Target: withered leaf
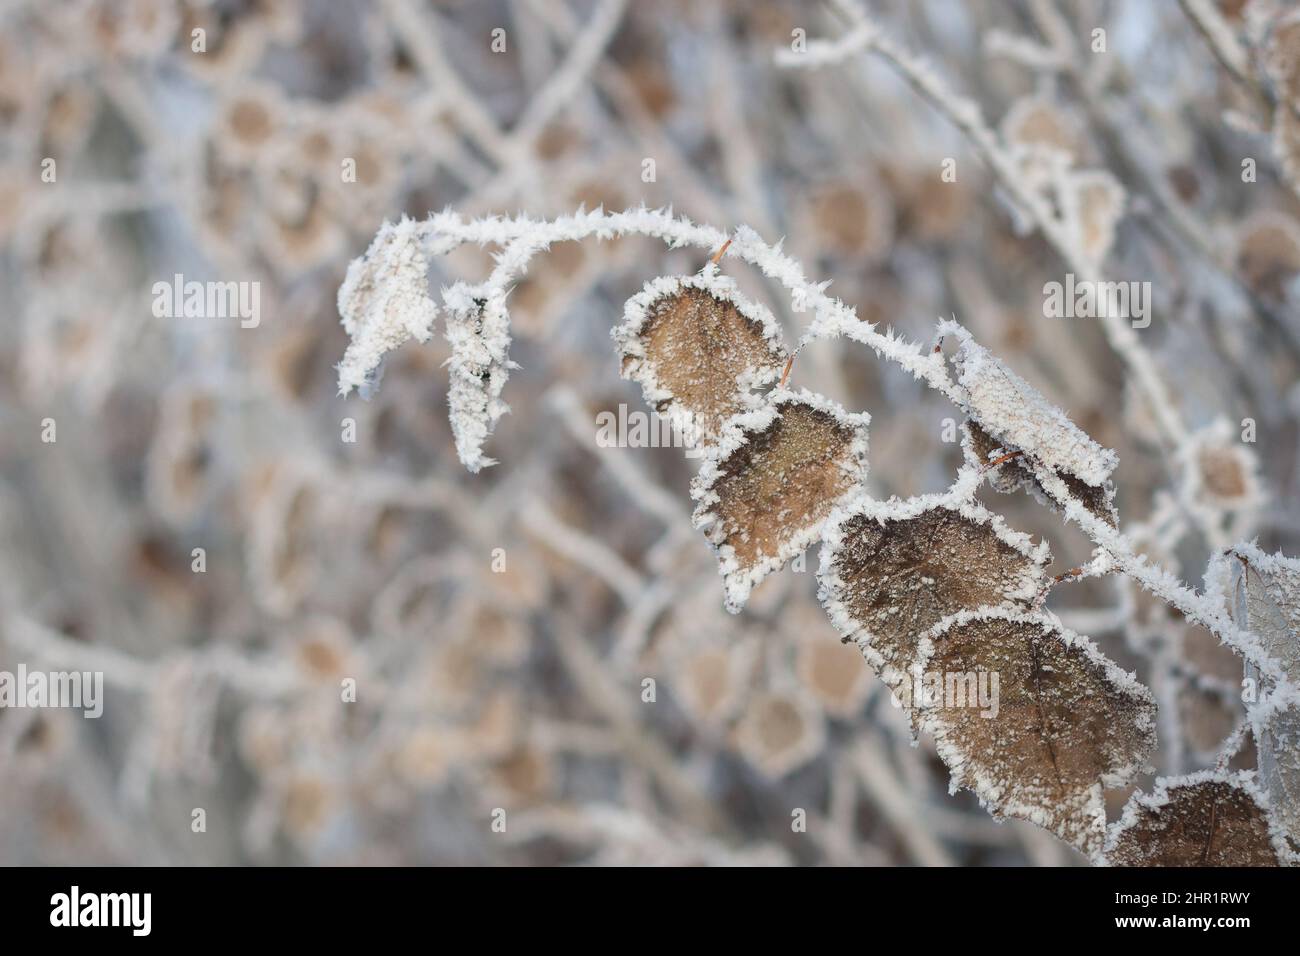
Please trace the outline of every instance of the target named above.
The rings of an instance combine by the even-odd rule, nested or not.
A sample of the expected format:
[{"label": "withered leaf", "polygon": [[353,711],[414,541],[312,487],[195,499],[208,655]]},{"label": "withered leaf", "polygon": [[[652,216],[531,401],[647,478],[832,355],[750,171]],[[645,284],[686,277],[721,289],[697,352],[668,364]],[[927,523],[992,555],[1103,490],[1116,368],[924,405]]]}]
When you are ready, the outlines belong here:
[{"label": "withered leaf", "polygon": [[866,657],[888,682],[913,665],[921,636],[942,619],[956,612],[1013,602],[1027,608],[1045,583],[1044,570],[1051,558],[1046,545],[1033,546],[1027,536],[1012,531],[978,505],[916,504],[865,501],[853,504],[824,534],[825,548],[819,573],[819,597],[843,635],[857,637]]},{"label": "withered leaf", "polygon": [[922,642],[918,672],[959,688],[969,675],[986,672],[994,707],[976,706],[951,694],[911,711],[916,726],[934,735],[938,752],[952,772],[952,786],[971,788],[994,816],[1025,819],[1048,830],[1091,857],[1100,852],[1105,836],[1104,788],[1120,786],[1143,770],[1155,743],[1154,720],[1156,706],[1148,690],[1101,654],[1088,639],[1067,631],[1046,617],[998,611],[956,614]]},{"label": "withered leaf", "polygon": [[1278,866],[1284,862],[1284,852],[1272,831],[1266,809],[1251,775],[1245,772],[1216,774],[1206,771],[1186,777],[1158,780],[1153,794],[1135,793],[1130,799],[1120,820],[1111,828],[1106,841],[1105,860],[1112,865],[1179,867],[1221,866]]},{"label": "withered leaf", "polygon": [[823,716],[804,695],[783,690],[769,690],[756,696],[742,714],[735,729],[735,744],[740,753],[763,774],[773,779],[777,779],[813,759],[823,748],[825,729]]},{"label": "withered leaf", "polygon": [[[982,467],[1017,450],[1021,452],[1019,456],[1005,460],[988,473],[989,486],[1002,493],[1012,493],[1023,488],[1042,504],[1057,511],[1066,503],[1058,500],[1040,482],[1037,471],[1048,467],[1006,443],[994,438],[976,421],[969,419],[963,423],[964,434],[962,447],[966,461]],[[1115,504],[1115,489],[1112,481],[1106,480],[1098,485],[1090,485],[1078,477],[1060,469],[1050,469],[1051,473],[1064,482],[1072,498],[1077,499],[1090,513],[1114,527],[1118,526],[1118,514]]]},{"label": "withered leaf", "polygon": [[[1257,638],[1264,654],[1276,663],[1288,680],[1295,682],[1300,676],[1300,560],[1280,553],[1268,554],[1252,544],[1238,544],[1227,556],[1236,574],[1233,612],[1238,623],[1247,627]],[[1293,697],[1276,708],[1255,726],[1261,781],[1275,804],[1275,821],[1293,847],[1300,848],[1300,747],[1295,746],[1300,737],[1300,702]]]},{"label": "withered leaf", "polygon": [[1117,224],[1123,213],[1126,198],[1124,188],[1109,172],[1089,170],[1071,175],[1067,181],[1068,196],[1065,204],[1072,209],[1079,244],[1084,253],[1091,261],[1099,263],[1104,260],[1113,243]]},{"label": "withered leaf", "polygon": [[756,584],[816,541],[831,510],[855,492],[866,477],[867,426],[869,415],[850,415],[833,402],[809,393],[776,389],[761,409],[735,417],[727,426],[718,446],[710,450],[692,486],[692,496],[699,501],[692,519],[717,550],[724,579],[727,609],[737,613]]},{"label": "withered leaf", "polygon": [[1300,560],[1280,554],[1269,554],[1250,544],[1240,544],[1232,550],[1231,556],[1237,565],[1236,594],[1241,622],[1257,635],[1265,652],[1276,661],[1292,681],[1300,679],[1295,663],[1300,659]]},{"label": "withered leaf", "polygon": [[1119,461],[1113,450],[1103,448],[1073,423],[1065,413],[976,341],[966,329],[954,322],[946,321],[939,324],[939,334],[957,339],[958,347],[952,358],[967,415],[1008,452],[1020,451],[1026,465],[1037,472],[1040,467],[1058,474],[1071,476],[1094,488],[1104,486]]},{"label": "withered leaf", "polygon": [[730,279],[709,270],[695,276],[656,278],[626,304],[624,323],[613,333],[621,349],[621,376],[641,383],[646,401],[667,417],[694,442],[706,446],[715,443],[727,418],[758,405],[754,390],[777,381],[787,358],[776,323],[766,309],[745,300]]}]

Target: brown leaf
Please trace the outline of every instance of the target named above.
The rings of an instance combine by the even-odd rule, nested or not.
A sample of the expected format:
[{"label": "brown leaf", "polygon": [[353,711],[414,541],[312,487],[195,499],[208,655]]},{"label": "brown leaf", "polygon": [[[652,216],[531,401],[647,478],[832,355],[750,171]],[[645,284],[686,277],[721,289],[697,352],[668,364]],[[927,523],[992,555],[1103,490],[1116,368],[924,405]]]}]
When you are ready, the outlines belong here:
[{"label": "brown leaf", "polygon": [[850,415],[834,403],[804,391],[797,394],[777,388],[763,408],[730,421],[718,447],[711,450],[692,486],[692,496],[699,501],[693,519],[717,550],[725,583],[727,609],[738,612],[757,583],[815,542],[832,509],[856,491],[866,476],[867,415]]},{"label": "brown leaf", "polygon": [[741,754],[762,773],[774,780],[781,777],[816,757],[823,747],[825,729],[823,717],[804,695],[789,691],[769,690],[755,696],[740,718],[735,729],[734,742]]},{"label": "brown leaf", "polygon": [[1121,786],[1142,770],[1155,743],[1154,720],[1156,706],[1148,690],[1101,654],[1088,639],[1071,633],[1045,617],[999,611],[956,614],[922,642],[918,671],[926,680],[959,685],[963,676],[987,671],[990,690],[996,684],[993,708],[964,706],[960,700],[947,698],[912,710],[914,724],[934,735],[938,752],[952,772],[952,786],[972,789],[993,815],[1025,819],[1043,827],[1091,857],[1101,849],[1105,834],[1104,788]]},{"label": "brown leaf", "polygon": [[646,401],[666,416],[694,442],[705,446],[715,444],[726,421],[733,415],[758,406],[759,398],[753,390],[778,381],[787,357],[777,326],[768,311],[743,299],[731,280],[708,270],[696,276],[655,279],[625,305],[625,321],[614,333],[621,350],[621,375],[641,383]]},{"label": "brown leaf", "polygon": [[[1118,525],[1118,515],[1114,500],[1115,494],[1114,483],[1108,480],[1094,487],[1064,470],[1052,469],[1022,454],[1002,462],[989,472],[988,479],[990,486],[1002,493],[1012,493],[1022,488],[1029,492],[1037,501],[1054,510],[1059,510],[1063,504],[1044,487],[1038,476],[1038,469],[1047,470],[1063,481],[1072,497],[1080,501],[1089,512],[1114,527]],[[981,467],[1018,449],[994,438],[973,419],[968,419],[964,424],[963,452],[967,461]]]},{"label": "brown leaf", "polygon": [[978,505],[916,503],[910,514],[897,503],[865,501],[854,505],[824,536],[827,545],[819,574],[819,596],[840,633],[857,638],[866,657],[888,682],[914,664],[920,638],[940,620],[956,612],[1013,602],[1025,607],[1036,597],[1045,582],[1043,570],[1051,558],[1045,545],[1034,547],[1027,536],[1012,531]]},{"label": "brown leaf", "polygon": [[1159,781],[1152,795],[1135,793],[1126,806],[1122,816],[1107,836],[1105,858],[1109,864],[1123,866],[1197,867],[1202,866],[1277,866],[1285,862],[1251,773],[1217,774],[1205,772],[1186,777]]},{"label": "brown leaf", "polygon": [[1075,425],[1063,411],[1051,403],[1036,389],[975,341],[967,330],[954,322],[940,322],[939,334],[955,339],[959,346],[952,358],[965,410],[992,438],[1008,451],[1020,451],[1026,464],[1037,472],[1039,468],[1075,477],[1091,487],[1104,487],[1119,461],[1114,451],[1101,446]]}]

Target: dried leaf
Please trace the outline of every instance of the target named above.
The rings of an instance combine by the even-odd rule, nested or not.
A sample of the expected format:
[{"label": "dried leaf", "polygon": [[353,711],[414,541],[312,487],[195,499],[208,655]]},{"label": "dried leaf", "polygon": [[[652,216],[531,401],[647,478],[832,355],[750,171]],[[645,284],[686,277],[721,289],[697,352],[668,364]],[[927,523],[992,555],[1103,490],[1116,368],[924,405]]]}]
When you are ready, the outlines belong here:
[{"label": "dried leaf", "polygon": [[1275,155],[1292,190],[1300,196],[1300,13],[1292,11],[1281,16],[1272,24],[1262,63],[1277,94],[1273,120],[1273,145]]},{"label": "dried leaf", "polygon": [[621,349],[621,375],[641,383],[646,401],[689,438],[702,445],[712,445],[718,440],[724,423],[734,415],[757,407],[761,399],[754,390],[778,381],[787,358],[776,323],[767,310],[742,298],[733,281],[710,267],[691,277],[666,277],[653,280],[625,305],[625,322],[613,333]]},{"label": "dried leaf", "polygon": [[[963,449],[968,460],[983,467],[1006,454],[1018,454],[990,472],[990,481],[998,491],[1008,492],[1022,486],[1048,507],[1063,509],[1076,500],[1089,512],[1115,527],[1119,523],[1110,475],[1119,462],[1114,452],[1097,444],[1062,412],[973,339],[967,330],[950,321],[939,325],[940,335],[954,335],[960,343],[953,360],[966,400],[967,421]],[[1070,499],[1050,492],[1052,477],[1065,483]]]},{"label": "dried leaf", "polygon": [[958,372],[958,382],[965,395],[968,414],[995,440],[1008,450],[1019,450],[1034,464],[1040,464],[1061,474],[1072,476],[1093,487],[1103,486],[1119,462],[1115,453],[1099,445],[1068,419],[1067,415],[975,341],[967,330],[953,322],[942,322],[939,327],[940,335],[954,335],[960,345],[952,360]]},{"label": "dried leaf", "polygon": [[870,672],[860,653],[830,638],[816,638],[804,637],[799,642],[796,660],[796,672],[811,696],[817,700],[827,714],[843,718],[852,718],[859,712],[870,690],[871,682]]},{"label": "dried leaf", "polygon": [[1258,636],[1265,651],[1274,658],[1293,681],[1300,676],[1293,672],[1294,662],[1300,659],[1300,593],[1300,560],[1280,554],[1268,554],[1252,544],[1239,544],[1232,551],[1239,564],[1236,595],[1244,612],[1245,624]]},{"label": "dried leaf", "polygon": [[714,726],[731,719],[744,703],[748,692],[755,679],[754,670],[758,655],[755,641],[731,634],[700,641],[697,627],[692,646],[679,648],[669,655],[668,667],[672,677],[671,686],[673,695],[694,718],[705,724]]},{"label": "dried leaf", "polygon": [[364,255],[353,260],[338,294],[338,306],[343,326],[352,339],[339,366],[339,393],[343,395],[370,382],[384,355],[411,338],[424,343],[430,339],[438,310],[428,293],[428,255],[422,245],[419,222],[404,218],[395,224],[385,222]]},{"label": "dried leaf", "polygon": [[1011,105],[1000,125],[1002,136],[1010,148],[1034,151],[1051,151],[1062,155],[1067,165],[1077,161],[1082,151],[1081,139],[1077,128],[1066,120],[1059,104],[1046,97],[1036,95],[1023,97]]},{"label": "dried leaf", "polygon": [[1127,194],[1119,181],[1107,171],[1090,170],[1070,174],[1064,184],[1063,202],[1067,217],[1077,231],[1079,246],[1091,262],[1099,263],[1104,260],[1114,242],[1116,228],[1123,214]]},{"label": "dried leaf", "polygon": [[1221,420],[1199,432],[1185,452],[1191,460],[1186,471],[1191,481],[1189,490],[1194,497],[1216,508],[1229,509],[1241,509],[1257,502],[1260,496],[1256,460],[1252,452],[1232,440],[1232,433],[1226,422]]},{"label": "dried leaf", "polygon": [[1300,107],[1300,11],[1290,11],[1278,17],[1270,27],[1268,41],[1265,47],[1263,61],[1264,67],[1275,87],[1279,102]]},{"label": "dried leaf", "polygon": [[880,503],[865,499],[842,511],[825,530],[818,593],[834,624],[844,635],[856,638],[868,660],[889,684],[906,673],[915,662],[920,637],[943,618],[959,611],[1012,603],[1028,607],[1045,583],[1044,569],[1051,559],[1045,542],[1035,547],[1027,536],[1012,530],[977,504],[936,503],[944,499],[939,497]]},{"label": "dried leaf", "polygon": [[[1023,455],[1003,461],[988,472],[988,483],[999,493],[1013,493],[1023,488],[1042,504],[1054,510],[1060,510],[1064,502],[1058,502],[1043,486],[1032,468],[1037,463],[1024,459]],[[1055,475],[1064,482],[1072,497],[1080,502],[1090,513],[1114,527],[1118,526],[1118,514],[1115,502],[1115,486],[1108,480],[1097,486],[1090,485],[1075,476],[1059,471],[1053,471]],[[962,446],[965,459],[972,464],[984,467],[1015,450],[997,441],[976,422],[969,419],[963,423],[964,432]]]},{"label": "dried leaf", "polygon": [[760,772],[773,779],[781,777],[808,762],[822,750],[825,730],[822,716],[803,695],[793,692],[772,690],[757,695],[746,708],[736,727],[735,741],[738,749]]},{"label": "dried leaf", "polygon": [[1292,191],[1300,195],[1300,118],[1290,104],[1279,102],[1274,111],[1273,134],[1273,152]]},{"label": "dried leaf", "polygon": [[1252,214],[1237,230],[1235,259],[1237,267],[1252,290],[1271,302],[1286,301],[1289,286],[1300,273],[1300,226],[1289,216],[1272,208]]},{"label": "dried leaf", "polygon": [[1101,849],[1105,834],[1104,788],[1121,786],[1144,769],[1155,742],[1154,719],[1156,706],[1148,690],[1101,654],[1087,638],[1071,633],[1047,617],[998,610],[954,615],[921,642],[918,675],[940,675],[942,679],[986,671],[998,677],[995,712],[942,700],[912,710],[915,725],[933,734],[939,754],[952,771],[952,788],[969,787],[994,816],[1030,820],[1092,857]]},{"label": "dried leaf", "polygon": [[449,418],[459,459],[470,472],[476,472],[496,462],[482,453],[482,445],[492,433],[499,418],[509,412],[509,406],[500,398],[510,370],[518,366],[508,358],[510,341],[509,316],[502,296],[479,298],[471,287],[459,282],[442,294],[448,310],[445,322],[445,335],[453,350],[449,363]]},{"label": "dried leaf", "polygon": [[[1228,556],[1235,566],[1234,617],[1255,635],[1264,653],[1274,660],[1287,678],[1293,682],[1300,676],[1300,559],[1264,552],[1253,544],[1238,544]],[[1261,781],[1273,799],[1279,827],[1296,848],[1300,850],[1300,702],[1293,699],[1283,702],[1255,722]]]},{"label": "dried leaf", "polygon": [[727,609],[737,613],[754,586],[814,542],[834,507],[853,494],[867,475],[867,414],[850,415],[835,403],[802,390],[799,394],[777,388],[761,409],[734,417],[725,428],[718,447],[710,450],[692,487],[692,496],[699,501],[692,520],[717,549],[725,585]]},{"label": "dried leaf", "polygon": [[1105,858],[1109,864],[1123,866],[1276,866],[1286,862],[1287,855],[1270,825],[1265,798],[1249,772],[1221,773],[1203,772],[1184,777],[1157,780],[1153,794],[1135,793],[1106,838]]}]

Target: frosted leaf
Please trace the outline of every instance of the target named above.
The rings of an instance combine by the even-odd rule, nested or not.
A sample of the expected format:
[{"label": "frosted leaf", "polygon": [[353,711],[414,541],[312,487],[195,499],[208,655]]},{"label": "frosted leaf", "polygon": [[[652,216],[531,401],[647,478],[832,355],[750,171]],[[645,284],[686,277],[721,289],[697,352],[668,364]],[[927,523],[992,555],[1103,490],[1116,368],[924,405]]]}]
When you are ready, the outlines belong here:
[{"label": "frosted leaf", "polygon": [[956,337],[959,346],[953,358],[965,408],[971,420],[984,434],[969,432],[968,450],[983,465],[993,443],[1005,453],[1020,452],[1018,462],[1022,470],[1033,474],[1034,482],[1029,489],[1041,491],[1049,485],[1048,476],[1062,479],[1073,496],[1081,500],[1087,509],[1113,522],[1113,490],[1108,479],[1119,462],[1114,452],[1099,445],[1078,427],[1064,413],[974,340],[968,331],[956,323],[946,321],[939,324],[939,335]]},{"label": "frosted leaf", "polygon": [[1079,247],[1092,263],[1102,263],[1113,244],[1116,228],[1122,216],[1126,199],[1125,191],[1117,179],[1108,172],[1097,170],[1090,170],[1070,174],[1064,182],[1062,199],[1066,220],[1076,234]]},{"label": "frosted leaf", "polygon": [[823,533],[824,546],[819,571],[819,595],[834,625],[846,636],[856,638],[865,656],[889,684],[906,673],[915,662],[920,637],[942,619],[959,611],[1010,603],[1029,606],[1045,583],[1044,569],[1051,559],[1046,543],[1034,546],[1026,535],[1010,530],[1001,519],[974,503],[937,504],[925,497],[907,502],[877,502],[866,498],[841,511]]},{"label": "frosted leaf", "polygon": [[[1060,510],[1061,504],[1043,486],[1036,475],[1020,456],[1002,462],[988,472],[988,483],[999,493],[1013,493],[1023,488],[1041,503],[1054,510]],[[1092,514],[1114,527],[1118,524],[1114,483],[1108,480],[1098,486],[1089,485],[1077,477],[1056,470],[1054,474],[1064,482],[1072,497],[1080,502]],[[984,467],[1014,450],[993,438],[976,422],[968,419],[963,425],[962,449],[966,460],[973,465]]]},{"label": "frosted leaf", "polygon": [[744,703],[748,692],[754,681],[755,664],[758,659],[756,641],[730,634],[719,636],[710,632],[710,639],[700,640],[697,628],[693,626],[690,645],[673,649],[668,656],[667,666],[671,676],[671,692],[687,712],[703,724],[717,726],[733,718]]},{"label": "frosted leaf", "polygon": [[385,222],[365,254],[352,261],[338,293],[338,306],[343,326],[351,341],[338,368],[340,395],[347,395],[353,388],[366,386],[385,354],[412,338],[423,343],[430,339],[438,308],[428,293],[427,271],[429,262],[420,240],[420,223],[404,217],[396,224]]},{"label": "frosted leaf", "polygon": [[[1252,544],[1239,544],[1230,551],[1226,562],[1234,575],[1232,594],[1234,617],[1255,635],[1264,653],[1278,665],[1285,676],[1294,683],[1300,674],[1300,560],[1279,554],[1267,554]],[[1296,848],[1300,850],[1300,703],[1294,699],[1280,702],[1270,713],[1254,715],[1261,779],[1276,807],[1276,823]],[[1207,576],[1222,577],[1222,568],[1212,564]]]},{"label": "frosted leaf", "polygon": [[1260,494],[1255,456],[1251,451],[1232,440],[1233,434],[1227,422],[1221,420],[1195,434],[1185,453],[1191,460],[1185,472],[1189,481],[1188,490],[1191,497],[1217,508],[1240,509],[1259,502]]},{"label": "frosted leaf", "polygon": [[1296,673],[1296,662],[1300,660],[1300,560],[1280,554],[1267,554],[1253,544],[1239,544],[1233,548],[1230,557],[1236,560],[1235,600],[1244,611],[1244,624],[1257,636],[1265,652],[1276,661],[1291,680],[1295,681],[1300,675]]},{"label": "frosted leaf", "polygon": [[1103,484],[1119,462],[1115,453],[1100,446],[1068,419],[1067,415],[975,341],[968,331],[955,323],[940,323],[940,335],[954,335],[960,344],[953,360],[972,417],[994,438],[1010,449],[1018,449],[1039,462],[1094,486]]},{"label": "frosted leaf", "polygon": [[1284,836],[1290,849],[1300,853],[1300,705],[1293,701],[1288,705],[1279,705],[1258,727],[1257,746],[1260,776],[1275,807],[1274,820]]},{"label": "frosted leaf", "polygon": [[801,694],[773,689],[756,695],[746,708],[737,724],[735,735],[736,747],[743,756],[763,774],[773,779],[782,777],[815,757],[822,750],[825,730],[823,716]]},{"label": "frosted leaf", "polygon": [[448,308],[445,336],[451,347],[449,396],[450,420],[458,456],[468,470],[474,473],[496,462],[482,453],[482,445],[491,434],[498,419],[510,409],[500,397],[511,368],[517,367],[507,358],[510,341],[509,318],[501,293],[482,299],[467,285],[458,283],[442,294]]},{"label": "frosted leaf", "polygon": [[1225,866],[1277,866],[1287,861],[1287,854],[1269,821],[1266,799],[1249,772],[1219,773],[1205,771],[1187,776],[1157,779],[1153,794],[1134,793],[1121,815],[1106,837],[1105,860],[1112,865],[1178,867]]},{"label": "frosted leaf", "polygon": [[646,401],[673,423],[683,434],[705,445],[715,443],[725,421],[736,413],[757,407],[760,400],[753,390],[778,381],[787,358],[776,323],[767,309],[743,299],[731,278],[718,274],[712,265],[696,276],[656,278],[625,304],[625,321],[613,334],[621,349],[621,375],[641,384]]},{"label": "frosted leaf", "polygon": [[1000,129],[1008,154],[1013,158],[1024,186],[1032,192],[1054,192],[1081,155],[1081,144],[1077,131],[1064,121],[1060,107],[1043,96],[1027,96],[1014,103],[1003,118]]},{"label": "frosted leaf", "polygon": [[1077,161],[1082,150],[1078,130],[1064,118],[1061,107],[1044,96],[1024,96],[1011,105],[999,126],[1003,139],[1014,150],[1052,151],[1063,155],[1068,165]]},{"label": "frosted leaf", "polygon": [[796,659],[796,672],[809,694],[818,701],[827,714],[842,718],[851,718],[859,712],[871,688],[870,671],[860,653],[830,638],[805,637],[799,641]]},{"label": "frosted leaf", "polygon": [[1144,769],[1155,742],[1154,718],[1156,706],[1148,690],[1100,653],[1088,639],[1070,632],[1046,616],[997,610],[960,613],[946,620],[922,641],[917,673],[943,675],[944,680],[985,671],[997,676],[996,711],[945,700],[912,709],[914,724],[934,735],[938,752],[952,772],[952,789],[971,788],[994,816],[1025,819],[1048,830],[1091,857],[1101,849],[1105,834],[1104,788],[1121,786]]},{"label": "frosted leaf", "polygon": [[808,198],[807,232],[815,237],[823,248],[858,262],[875,262],[886,256],[893,247],[895,212],[890,191],[870,169],[855,169],[853,180],[834,180],[816,186]]},{"label": "frosted leaf", "polygon": [[1300,11],[1292,11],[1279,17],[1271,26],[1263,60],[1266,71],[1275,88],[1279,102],[1283,105],[1300,105]]},{"label": "frosted leaf", "polygon": [[1235,259],[1237,266],[1250,288],[1270,301],[1285,301],[1288,288],[1300,271],[1300,228],[1294,219],[1278,211],[1269,209],[1251,215],[1237,230]]},{"label": "frosted leaf", "polygon": [[1291,105],[1286,103],[1280,103],[1275,107],[1273,127],[1273,152],[1292,190],[1300,196],[1300,121]]},{"label": "frosted leaf", "polygon": [[698,503],[692,519],[717,550],[724,579],[726,608],[734,613],[744,605],[753,586],[817,540],[824,522],[834,507],[852,495],[867,475],[867,414],[850,415],[836,403],[803,390],[797,393],[777,388],[760,409],[733,417],[724,429],[718,446],[709,450],[691,491]]}]

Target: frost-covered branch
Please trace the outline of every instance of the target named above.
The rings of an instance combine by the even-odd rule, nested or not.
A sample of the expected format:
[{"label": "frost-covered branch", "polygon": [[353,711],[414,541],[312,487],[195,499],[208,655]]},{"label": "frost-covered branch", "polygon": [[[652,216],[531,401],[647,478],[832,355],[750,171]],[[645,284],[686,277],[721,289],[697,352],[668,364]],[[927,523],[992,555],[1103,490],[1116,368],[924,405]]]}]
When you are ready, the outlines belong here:
[{"label": "frost-covered branch", "polygon": [[466,220],[449,210],[424,220],[385,224],[365,255],[354,261],[339,295],[339,310],[352,341],[338,370],[341,395],[368,382],[386,353],[409,339],[428,341],[436,308],[417,278],[432,259],[466,243],[499,246],[492,273],[478,285],[460,282],[443,291],[443,304],[449,312],[447,335],[453,347],[452,424],[461,461],[473,472],[492,463],[481,447],[507,408],[500,397],[510,369],[507,297],[514,282],[527,272],[531,260],[557,242],[639,235],[659,239],[671,248],[689,246],[713,252],[727,245],[724,255],[749,263],[786,288],[799,309],[814,313],[808,338],[842,334],[867,345],[940,392],[954,396],[942,358],[859,319],[853,309],[825,293],[826,284],[810,281],[797,261],[744,225],[732,234],[673,215],[672,211],[637,208],[621,212],[581,211],[549,221],[525,217]]}]

